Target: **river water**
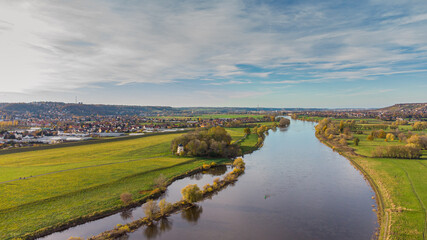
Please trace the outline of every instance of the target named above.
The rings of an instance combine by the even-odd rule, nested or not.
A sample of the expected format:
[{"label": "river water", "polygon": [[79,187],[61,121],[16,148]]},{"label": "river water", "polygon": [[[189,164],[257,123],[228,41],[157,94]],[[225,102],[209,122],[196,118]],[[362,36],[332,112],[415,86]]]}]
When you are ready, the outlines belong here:
[{"label": "river water", "polygon": [[[378,225],[376,215],[372,210],[376,200],[371,198],[375,194],[361,174],[343,157],[318,141],[314,134],[314,123],[291,120],[291,126],[284,130],[270,131],[261,149],[245,157],[246,171],[235,184],[226,188],[213,197],[198,204],[197,208],[175,214],[149,227],[143,227],[123,238],[131,240],[150,239],[308,239],[330,240],[340,239],[371,239]],[[113,228],[116,224],[129,222],[143,216],[143,210],[139,207],[132,210],[91,222],[48,236],[42,239],[66,239],[71,236],[88,237]],[[180,200],[180,189],[187,185],[196,183],[201,187],[207,183],[212,183],[214,178],[225,173],[229,169],[221,168],[207,174],[194,176],[177,181],[168,188],[166,199],[171,202]]]}]

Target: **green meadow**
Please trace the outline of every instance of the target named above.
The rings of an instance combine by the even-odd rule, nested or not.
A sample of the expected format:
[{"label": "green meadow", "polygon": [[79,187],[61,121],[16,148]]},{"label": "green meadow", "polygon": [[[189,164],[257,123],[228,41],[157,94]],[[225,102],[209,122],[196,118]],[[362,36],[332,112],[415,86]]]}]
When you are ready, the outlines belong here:
[{"label": "green meadow", "polygon": [[[117,141],[82,145],[13,153],[0,155],[0,239],[12,239],[47,228],[58,226],[85,216],[95,215],[107,211],[118,209],[123,206],[120,200],[120,194],[124,192],[131,192],[134,201],[145,199],[155,187],[154,181],[161,173],[169,179],[211,162],[224,163],[229,159],[207,159],[187,157],[177,157],[170,152],[170,141],[183,133],[172,133],[168,134],[145,136]],[[227,128],[234,142],[239,140],[243,150],[255,146],[257,137],[254,133],[244,139],[243,128]]]}]

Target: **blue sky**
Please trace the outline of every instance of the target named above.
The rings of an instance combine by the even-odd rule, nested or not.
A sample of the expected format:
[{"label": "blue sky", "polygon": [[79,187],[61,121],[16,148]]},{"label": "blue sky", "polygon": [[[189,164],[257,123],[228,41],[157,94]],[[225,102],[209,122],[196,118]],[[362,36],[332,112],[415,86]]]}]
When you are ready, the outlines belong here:
[{"label": "blue sky", "polygon": [[382,0],[364,1],[159,1],[18,1],[0,0],[0,102],[57,101],[74,102],[75,98],[86,103],[186,106],[244,106],[287,107],[380,107],[405,102],[427,102],[427,2]]}]

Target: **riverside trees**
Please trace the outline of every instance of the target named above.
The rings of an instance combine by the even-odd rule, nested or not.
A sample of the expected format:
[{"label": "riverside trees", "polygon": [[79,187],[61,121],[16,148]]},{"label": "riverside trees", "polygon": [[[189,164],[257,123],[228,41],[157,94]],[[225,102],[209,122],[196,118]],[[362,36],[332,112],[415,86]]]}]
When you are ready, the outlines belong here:
[{"label": "riverside trees", "polygon": [[286,127],[290,125],[290,120],[286,118],[280,118],[279,125],[279,127]]}]

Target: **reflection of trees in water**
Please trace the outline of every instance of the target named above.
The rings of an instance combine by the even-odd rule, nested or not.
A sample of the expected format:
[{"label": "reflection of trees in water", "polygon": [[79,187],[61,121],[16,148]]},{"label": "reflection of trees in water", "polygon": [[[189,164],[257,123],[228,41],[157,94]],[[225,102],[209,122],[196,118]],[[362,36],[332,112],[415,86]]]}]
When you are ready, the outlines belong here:
[{"label": "reflection of trees in water", "polygon": [[128,240],[129,238],[129,236],[125,234],[126,235],[119,236],[121,237],[116,238],[116,240]]},{"label": "reflection of trees in water", "polygon": [[150,225],[145,228],[143,232],[145,238],[149,239],[153,239],[161,235],[162,232],[168,231],[172,229],[172,221],[166,218],[162,218],[162,219],[155,223],[154,222]]},{"label": "reflection of trees in water", "polygon": [[161,232],[164,232],[172,229],[172,221],[171,221],[167,218],[163,218],[159,221],[160,224],[159,228]]},{"label": "reflection of trees in water", "polygon": [[227,166],[225,166],[221,165],[221,166],[214,167],[209,169],[202,172],[199,172],[194,174],[188,177],[191,179],[194,180],[201,180],[204,174],[208,174],[214,176],[220,176],[227,172]]},{"label": "reflection of trees in water", "polygon": [[220,176],[227,172],[227,167],[222,165],[221,166],[213,167],[215,168],[210,168],[207,172],[207,174],[214,176]]},{"label": "reflection of trees in water", "polygon": [[203,174],[199,172],[199,173],[194,174],[190,176],[190,179],[194,179],[198,180],[202,179],[203,175]]},{"label": "reflection of trees in water", "polygon": [[144,236],[148,239],[152,239],[158,236],[160,232],[158,228],[157,223],[154,223],[153,221],[153,223],[145,228],[143,232]]},{"label": "reflection of trees in water", "polygon": [[123,211],[120,214],[121,218],[124,220],[130,219],[133,218],[132,210],[131,209],[127,209]]},{"label": "reflection of trees in water", "polygon": [[288,127],[282,128],[279,127],[280,132],[284,132],[288,131]]},{"label": "reflection of trees in water", "polygon": [[197,223],[200,217],[202,212],[203,212],[203,208],[201,206],[195,205],[195,206],[188,209],[182,211],[181,216],[181,217],[189,222]]}]

